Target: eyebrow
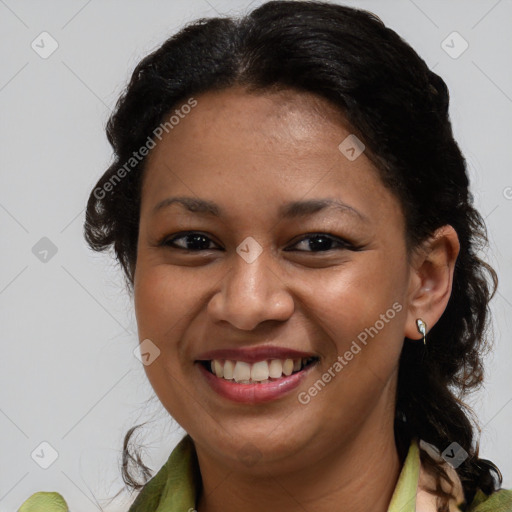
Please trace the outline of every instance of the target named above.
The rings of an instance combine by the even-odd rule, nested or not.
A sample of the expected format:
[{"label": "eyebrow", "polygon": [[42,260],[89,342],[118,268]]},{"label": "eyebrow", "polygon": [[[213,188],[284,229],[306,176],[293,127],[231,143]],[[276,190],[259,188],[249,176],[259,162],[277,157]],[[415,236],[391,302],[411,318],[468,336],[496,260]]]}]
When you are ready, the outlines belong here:
[{"label": "eyebrow", "polygon": [[[294,218],[303,217],[314,214],[325,209],[331,209],[354,215],[365,221],[369,220],[366,216],[351,206],[344,203],[337,199],[323,198],[300,201],[295,201],[284,204],[279,208],[278,215],[281,218]],[[180,196],[182,197],[170,197],[163,200],[156,204],[152,211],[152,215],[169,206],[176,204],[181,206],[191,212],[215,217],[219,217],[223,215],[223,209],[214,202],[197,198]]]}]

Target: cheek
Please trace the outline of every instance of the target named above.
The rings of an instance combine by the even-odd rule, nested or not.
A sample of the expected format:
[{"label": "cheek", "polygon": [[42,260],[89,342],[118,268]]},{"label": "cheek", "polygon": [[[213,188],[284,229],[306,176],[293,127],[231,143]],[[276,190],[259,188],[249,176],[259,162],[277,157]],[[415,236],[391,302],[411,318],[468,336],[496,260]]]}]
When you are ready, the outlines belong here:
[{"label": "cheek", "polygon": [[[339,274],[338,279],[318,280],[310,297],[323,297],[314,301],[314,313],[325,351],[323,364],[311,387],[302,389],[302,399],[310,399],[311,413],[323,418],[324,422],[336,429],[349,431],[359,422],[368,416],[384,394],[389,397],[393,396],[392,381],[397,367],[403,340],[403,329],[405,309],[390,274],[374,282],[367,278],[380,274],[377,269],[371,270],[365,265],[365,271]],[[319,379],[327,384],[318,384]],[[313,308],[312,301],[308,310]]]},{"label": "cheek", "polygon": [[193,310],[195,301],[194,286],[190,283],[190,278],[177,271],[171,273],[166,265],[145,266],[141,264],[137,271],[138,272],[136,284],[134,288],[134,305],[140,336],[160,338],[166,333],[172,336],[170,331],[174,325],[178,330],[181,320],[185,319]]},{"label": "cheek", "polygon": [[188,383],[186,374],[188,370],[184,364],[183,347],[179,341],[190,322],[190,316],[194,306],[191,293],[190,279],[185,280],[178,271],[171,273],[166,265],[140,265],[136,271],[139,272],[134,290],[134,302],[139,340],[150,339],[158,348],[159,354],[150,364],[144,365],[144,371],[155,393],[164,407],[179,423],[186,422],[188,406],[186,402]]},{"label": "cheek", "polygon": [[344,269],[335,269],[331,275],[327,274],[311,282],[310,302],[303,307],[313,313],[324,338],[330,342],[326,354],[327,366],[332,365],[340,355],[345,358],[343,373],[347,376],[361,371],[385,381],[397,363],[403,341],[403,337],[406,307],[404,302],[406,286],[404,260],[400,256],[384,258],[376,251],[370,251],[366,254],[360,256]]},{"label": "cheek", "polygon": [[404,266],[392,257],[383,258],[377,251],[369,251],[366,255],[361,254],[345,267],[333,268],[332,272],[323,272],[310,277],[309,283],[311,304],[316,304],[316,309],[332,321],[347,325],[363,325],[372,324],[397,301],[402,302],[406,284],[404,278]]}]

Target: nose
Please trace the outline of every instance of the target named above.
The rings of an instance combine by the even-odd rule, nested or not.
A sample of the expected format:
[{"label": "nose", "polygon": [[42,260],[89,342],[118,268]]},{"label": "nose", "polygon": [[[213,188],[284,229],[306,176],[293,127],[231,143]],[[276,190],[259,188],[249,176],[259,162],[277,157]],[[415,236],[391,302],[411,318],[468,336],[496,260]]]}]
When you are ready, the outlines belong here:
[{"label": "nose", "polygon": [[294,312],[294,303],[292,295],[278,265],[273,262],[268,250],[264,250],[255,261],[249,263],[236,253],[233,264],[227,271],[221,283],[221,288],[211,299],[208,305],[208,312],[213,322],[226,321],[238,329],[245,330],[253,330],[261,323],[269,320],[286,321]]}]

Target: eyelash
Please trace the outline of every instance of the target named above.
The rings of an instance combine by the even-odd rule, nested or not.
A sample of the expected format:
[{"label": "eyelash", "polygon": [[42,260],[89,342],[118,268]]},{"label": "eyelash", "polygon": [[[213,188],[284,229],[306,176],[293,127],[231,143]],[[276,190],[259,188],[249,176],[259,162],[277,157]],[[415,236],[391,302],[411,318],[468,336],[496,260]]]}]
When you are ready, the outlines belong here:
[{"label": "eyelash", "polygon": [[[311,254],[322,253],[327,253],[333,250],[340,249],[356,251],[360,249],[360,248],[349,242],[336,236],[326,233],[319,232],[317,233],[308,233],[302,238],[297,241],[294,245],[311,238],[318,237],[326,238],[338,244],[340,246],[321,251],[314,251],[300,250],[297,252],[313,253]],[[163,237],[156,245],[181,250],[187,252],[194,252],[198,253],[204,251],[213,250],[211,249],[201,249],[197,250],[191,249],[187,249],[173,245],[175,241],[191,235],[200,235],[213,242],[209,236],[197,231],[190,231],[179,233],[171,238],[167,236]]]}]

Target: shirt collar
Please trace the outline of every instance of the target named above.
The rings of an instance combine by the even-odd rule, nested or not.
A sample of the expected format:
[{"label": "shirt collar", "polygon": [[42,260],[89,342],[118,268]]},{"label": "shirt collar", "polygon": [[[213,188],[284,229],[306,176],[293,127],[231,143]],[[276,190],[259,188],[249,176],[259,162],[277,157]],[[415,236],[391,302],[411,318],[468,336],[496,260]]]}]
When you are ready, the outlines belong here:
[{"label": "shirt collar", "polygon": [[408,453],[403,466],[388,508],[388,512],[415,512],[416,508],[416,496],[420,470],[420,460],[419,447],[417,442],[414,438],[411,442]]},{"label": "shirt collar", "polygon": [[[150,510],[157,512],[167,512],[195,510],[197,497],[201,489],[201,478],[195,449],[192,439],[187,434],[173,450],[168,460],[157,474],[147,483],[130,508],[128,512],[146,512]],[[416,440],[412,440],[387,512],[415,512],[416,496],[420,467],[419,447]]]}]

